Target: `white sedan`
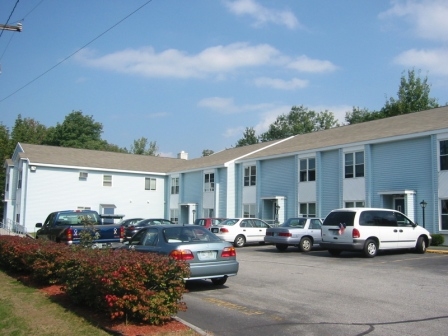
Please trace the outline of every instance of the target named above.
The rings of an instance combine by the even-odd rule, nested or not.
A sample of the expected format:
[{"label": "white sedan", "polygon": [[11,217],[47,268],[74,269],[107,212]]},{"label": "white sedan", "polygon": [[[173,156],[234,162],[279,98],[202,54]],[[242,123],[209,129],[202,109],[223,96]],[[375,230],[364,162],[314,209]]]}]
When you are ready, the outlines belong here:
[{"label": "white sedan", "polygon": [[294,246],[299,247],[299,251],[306,252],[310,251],[313,246],[318,246],[321,241],[321,231],[322,219],[318,218],[312,218],[301,217],[297,218],[290,218],[278,227],[267,229],[264,241],[267,243],[273,243],[279,251],[285,251],[290,246]]},{"label": "white sedan", "polygon": [[233,243],[235,247],[241,247],[248,243],[264,243],[264,239],[266,231],[271,226],[260,219],[252,218],[233,218],[225,220],[218,225],[210,228],[211,231],[220,238],[225,241]]}]

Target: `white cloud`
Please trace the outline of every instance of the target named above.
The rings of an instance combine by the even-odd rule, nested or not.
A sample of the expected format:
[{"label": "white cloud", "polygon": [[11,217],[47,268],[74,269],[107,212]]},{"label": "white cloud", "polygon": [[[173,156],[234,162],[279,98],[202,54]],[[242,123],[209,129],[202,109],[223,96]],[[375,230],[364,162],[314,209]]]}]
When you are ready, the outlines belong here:
[{"label": "white cloud", "polygon": [[[186,52],[174,49],[168,49],[158,53],[151,47],[136,49],[127,49],[98,57],[92,50],[85,49],[75,55],[77,61],[87,66],[128,74],[133,74],[151,78],[206,78],[212,76],[218,80],[224,79],[226,74],[247,68],[262,67],[268,66],[292,69],[302,72],[315,73],[332,72],[338,68],[329,61],[312,59],[304,55],[294,58],[282,54],[275,48],[267,44],[251,45],[247,43],[231,43],[233,44],[209,47],[196,54],[190,54]],[[308,84],[295,78],[291,81],[276,82],[272,81],[269,85],[283,86],[283,90],[289,87],[300,87]],[[268,84],[266,81],[260,85]]]},{"label": "white cloud", "polygon": [[448,48],[439,48],[441,49],[423,50],[418,50],[414,49],[408,50],[404,52],[399,55],[394,59],[395,63],[408,67],[413,67],[426,69],[434,75],[448,76]]},{"label": "white cloud", "polygon": [[226,114],[239,113],[243,113],[253,111],[259,111],[267,108],[272,105],[266,104],[257,104],[239,105],[239,106],[235,104],[233,98],[209,97],[210,98],[205,98],[199,101],[198,104],[199,107],[207,108],[211,110]]},{"label": "white cloud", "polygon": [[409,22],[415,32],[420,38],[438,41],[448,41],[448,1],[444,0],[409,0],[405,1],[401,0],[392,0],[392,7],[387,11],[379,15],[382,19],[399,17],[404,19]]},{"label": "white cloud", "polygon": [[323,60],[312,59],[304,55],[302,55],[289,63],[288,68],[294,69],[301,72],[322,73],[327,72],[331,72],[336,71],[337,67],[329,61]]},{"label": "white cloud", "polygon": [[237,0],[235,1],[224,1],[224,3],[229,10],[233,13],[240,16],[244,15],[248,15],[252,17],[255,21],[255,26],[259,26],[263,25],[267,23],[272,23],[280,25],[284,25],[290,29],[294,29],[300,26],[300,24],[298,20],[292,12],[288,10],[280,10],[270,9],[263,6],[258,3],[254,0]]},{"label": "white cloud", "polygon": [[274,89],[287,90],[294,90],[298,88],[301,89],[307,87],[309,82],[307,80],[303,80],[296,78],[294,78],[290,80],[285,80],[273,78],[263,77],[259,77],[254,80],[256,86],[261,87],[269,87]]}]

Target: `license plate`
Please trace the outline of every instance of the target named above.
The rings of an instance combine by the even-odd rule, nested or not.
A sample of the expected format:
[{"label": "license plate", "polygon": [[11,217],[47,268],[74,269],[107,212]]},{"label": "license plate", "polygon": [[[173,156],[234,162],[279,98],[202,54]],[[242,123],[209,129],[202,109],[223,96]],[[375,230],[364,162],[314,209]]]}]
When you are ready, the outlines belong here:
[{"label": "license plate", "polygon": [[198,259],[202,261],[203,260],[216,260],[217,252],[215,251],[201,251],[197,253],[198,257]]},{"label": "license plate", "polygon": [[217,228],[213,228],[210,230],[214,233],[218,233],[219,231],[219,229]]}]

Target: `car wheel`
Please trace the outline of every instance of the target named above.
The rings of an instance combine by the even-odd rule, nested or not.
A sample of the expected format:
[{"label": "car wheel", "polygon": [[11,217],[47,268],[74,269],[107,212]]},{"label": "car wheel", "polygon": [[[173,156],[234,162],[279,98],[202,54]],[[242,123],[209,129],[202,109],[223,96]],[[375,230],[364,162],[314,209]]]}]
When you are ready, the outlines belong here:
[{"label": "car wheel", "polygon": [[364,256],[370,258],[372,258],[376,256],[378,248],[377,244],[374,240],[370,239],[368,239],[365,244],[364,249]]},{"label": "car wheel", "polygon": [[416,248],[416,252],[422,254],[426,252],[426,242],[424,238],[425,237],[419,237],[417,241]]},{"label": "car wheel", "polygon": [[310,238],[306,237],[302,238],[299,244],[299,250],[302,252],[309,252],[311,249],[313,244]]},{"label": "car wheel", "polygon": [[334,256],[338,256],[340,255],[342,251],[340,250],[329,249],[328,251],[330,255]]},{"label": "car wheel", "polygon": [[289,245],[283,244],[276,244],[276,247],[278,251],[283,252],[287,250],[288,246]]},{"label": "car wheel", "polygon": [[246,240],[244,236],[243,235],[239,235],[235,238],[234,242],[234,246],[237,247],[243,247],[245,244]]},{"label": "car wheel", "polygon": [[227,280],[227,276],[225,276],[221,278],[212,278],[211,280],[213,284],[217,286],[221,286],[225,284]]}]

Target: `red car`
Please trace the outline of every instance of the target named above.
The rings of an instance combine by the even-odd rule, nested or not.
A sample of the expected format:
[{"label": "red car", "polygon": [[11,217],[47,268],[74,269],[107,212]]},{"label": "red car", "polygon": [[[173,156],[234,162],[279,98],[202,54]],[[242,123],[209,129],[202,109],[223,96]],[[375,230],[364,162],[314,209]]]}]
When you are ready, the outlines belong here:
[{"label": "red car", "polygon": [[202,226],[208,229],[212,226],[218,225],[221,221],[225,220],[227,218],[199,218],[195,220],[194,224]]}]

